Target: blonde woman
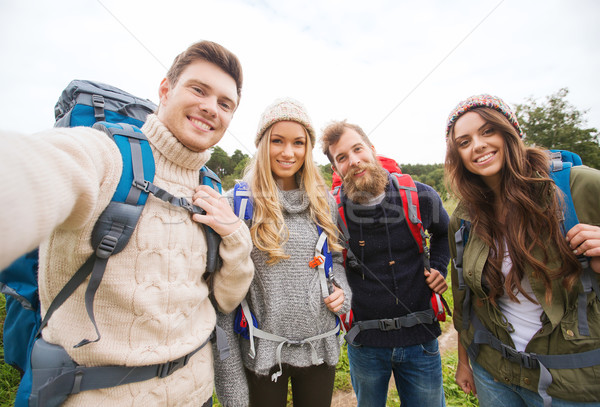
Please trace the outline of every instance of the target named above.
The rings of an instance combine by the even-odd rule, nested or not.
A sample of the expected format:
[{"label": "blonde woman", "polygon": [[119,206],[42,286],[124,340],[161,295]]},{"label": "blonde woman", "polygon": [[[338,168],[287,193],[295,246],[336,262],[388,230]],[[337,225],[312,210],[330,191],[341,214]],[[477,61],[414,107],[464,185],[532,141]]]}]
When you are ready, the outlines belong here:
[{"label": "blonde woman", "polygon": [[[251,256],[255,266],[255,277],[246,297],[247,306],[245,314],[252,313],[258,324],[248,339],[232,333],[233,324],[239,329],[239,319],[234,321],[235,315],[221,316],[219,324],[229,333],[231,356],[227,361],[216,363],[217,398],[225,406],[286,406],[288,380],[291,380],[294,407],[330,406],[334,383],[335,369],[340,351],[340,341],[338,315],[350,310],[350,294],[343,266],[343,260],[337,235],[335,202],[329,194],[312,156],[315,133],[307,112],[302,104],[292,99],[279,99],[268,107],[261,117],[255,141],[257,152],[244,177],[251,195],[252,213],[248,221],[254,246]],[[326,237],[333,264],[325,292],[314,261],[321,232]],[[228,195],[234,208],[234,193],[230,191]]]}]

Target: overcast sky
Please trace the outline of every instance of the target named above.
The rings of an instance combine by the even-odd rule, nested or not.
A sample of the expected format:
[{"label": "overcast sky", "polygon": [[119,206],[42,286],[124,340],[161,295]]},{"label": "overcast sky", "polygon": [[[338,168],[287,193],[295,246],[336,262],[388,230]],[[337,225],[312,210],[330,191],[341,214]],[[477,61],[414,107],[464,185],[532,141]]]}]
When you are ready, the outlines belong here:
[{"label": "overcast sky", "polygon": [[[527,97],[543,98],[565,86],[570,90],[568,101],[581,110],[588,110],[588,126],[600,128],[600,2],[594,0],[414,1],[382,0],[357,1],[339,0],[160,0],[34,0],[22,1],[0,0],[0,129],[31,133],[53,126],[53,107],[61,91],[72,79],[100,80],[156,102],[158,86],[175,56],[193,42],[204,39],[215,41],[227,47],[241,58],[245,79],[241,104],[221,145],[231,155],[237,148],[248,155],[255,152],[253,141],[260,113],[276,97],[291,96],[305,103],[318,131],[332,119],[347,119],[365,128],[379,153],[387,154],[402,163],[442,163],[445,157],[444,128],[448,112],[463,98],[480,93],[496,94],[512,105],[525,102]],[[319,151],[314,155],[321,165],[328,161]]]}]

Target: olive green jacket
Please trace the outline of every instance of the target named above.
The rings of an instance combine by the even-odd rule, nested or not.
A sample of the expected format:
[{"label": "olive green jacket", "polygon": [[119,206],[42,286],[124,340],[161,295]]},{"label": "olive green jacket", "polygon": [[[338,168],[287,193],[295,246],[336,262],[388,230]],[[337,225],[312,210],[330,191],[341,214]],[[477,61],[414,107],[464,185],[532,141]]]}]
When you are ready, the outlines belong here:
[{"label": "olive green jacket", "polygon": [[[563,288],[560,281],[554,281],[552,285],[552,303],[546,303],[544,283],[538,279],[533,278],[531,268],[525,267],[526,272],[537,300],[543,308],[542,327],[534,336],[524,351],[542,354],[572,354],[600,348],[600,302],[593,292],[588,296],[588,306],[587,313],[590,332],[590,336],[584,337],[579,335],[577,316],[577,296],[582,289],[580,281],[570,292]],[[487,260],[490,248],[471,230],[464,252],[463,265],[464,282],[472,289],[472,309],[487,329],[504,343],[515,348],[508,331],[508,325],[500,310],[488,301],[482,285],[482,270]],[[553,379],[547,394],[557,398],[581,402],[600,401],[600,365],[577,369],[550,369]],[[572,168],[570,180],[571,191],[579,222],[600,226],[600,171],[582,166]],[[508,384],[517,385],[536,392],[539,378],[539,368],[528,369],[502,358],[499,352],[486,345],[481,345],[479,354],[476,361],[499,381]],[[466,290],[459,290],[457,271],[452,263],[451,277],[454,300],[454,326],[461,335],[461,343],[467,348],[473,339],[474,331],[473,324],[469,324],[468,331],[463,331],[462,307]],[[460,203],[452,215],[449,227],[449,240],[452,259],[456,257],[455,234],[460,227],[460,219],[470,220],[466,210]],[[550,267],[555,267],[559,259],[554,258],[549,261]],[[596,276],[600,283],[600,273]]]}]

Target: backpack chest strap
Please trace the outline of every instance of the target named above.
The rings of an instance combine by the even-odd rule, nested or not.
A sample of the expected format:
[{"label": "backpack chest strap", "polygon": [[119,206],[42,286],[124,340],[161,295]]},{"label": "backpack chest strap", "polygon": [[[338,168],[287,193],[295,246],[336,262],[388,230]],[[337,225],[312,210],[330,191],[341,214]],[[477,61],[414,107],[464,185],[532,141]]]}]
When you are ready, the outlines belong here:
[{"label": "backpack chest strap", "polygon": [[552,377],[548,369],[576,369],[600,365],[600,348],[585,352],[572,354],[552,355],[543,355],[531,352],[519,351],[512,347],[505,344],[493,335],[480,321],[477,316],[473,313],[472,321],[475,328],[474,338],[467,351],[471,360],[476,360],[479,350],[479,345],[487,345],[501,353],[501,357],[528,369],[540,368],[540,377],[538,385],[538,393],[542,398],[544,402],[544,407],[550,407],[552,404],[552,398],[547,394],[547,390],[552,382]]},{"label": "backpack chest strap", "polygon": [[391,319],[379,319],[354,322],[352,328],[347,333],[345,337],[346,341],[350,344],[352,344],[357,336],[361,331],[375,329],[383,331],[398,330],[415,326],[419,324],[432,324],[437,320],[434,312],[431,308],[424,311],[419,311],[403,316]]},{"label": "backpack chest strap", "polygon": [[254,337],[279,343],[276,349],[276,360],[280,370],[276,372],[270,377],[274,383],[282,375],[283,371],[282,367],[281,352],[284,345],[295,346],[309,345],[311,349],[311,359],[313,365],[319,365],[323,363],[323,359],[318,357],[316,350],[312,342],[331,336],[339,334],[340,328],[339,317],[336,321],[336,326],[332,329],[326,332],[314,336],[299,340],[295,339],[291,339],[275,334],[264,331],[254,326],[249,317],[251,314],[247,301],[244,299],[241,304],[242,309],[248,320],[248,329],[250,346],[249,355],[253,359],[256,355]]}]

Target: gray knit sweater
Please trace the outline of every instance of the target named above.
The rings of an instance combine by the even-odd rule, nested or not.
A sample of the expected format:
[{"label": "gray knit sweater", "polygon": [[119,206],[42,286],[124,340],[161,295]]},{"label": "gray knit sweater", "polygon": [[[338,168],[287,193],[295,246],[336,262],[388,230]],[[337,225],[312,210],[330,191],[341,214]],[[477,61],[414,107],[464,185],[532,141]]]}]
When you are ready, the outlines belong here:
[{"label": "gray knit sweater", "polygon": [[[282,205],[284,220],[289,231],[289,239],[284,246],[284,250],[291,258],[267,266],[268,255],[253,247],[251,254],[255,267],[255,275],[246,298],[253,313],[257,317],[259,329],[287,338],[300,340],[324,333],[334,328],[336,324],[336,317],[323,302],[317,271],[309,267],[308,263],[314,256],[318,234],[316,226],[310,218],[308,196],[303,189],[288,191],[279,191],[279,199]],[[254,359],[249,356],[249,341],[232,332],[235,312],[227,315],[218,314],[218,324],[226,331],[231,349],[230,357],[223,362],[215,358],[215,381],[218,400],[224,407],[244,407],[248,405],[248,388],[243,366],[259,375],[269,375],[277,367],[276,354],[278,342],[255,338],[256,355]],[[312,342],[319,358],[329,365],[335,366],[338,360],[342,335],[334,335]],[[282,363],[298,367],[312,366],[311,347],[306,344],[301,346],[283,346],[281,353]],[[334,276],[346,295],[344,305],[337,315],[350,311],[351,294],[344,271],[342,253],[332,251]],[[336,202],[330,197],[331,218],[336,219]],[[228,191],[227,196],[232,205],[233,191]]]}]

